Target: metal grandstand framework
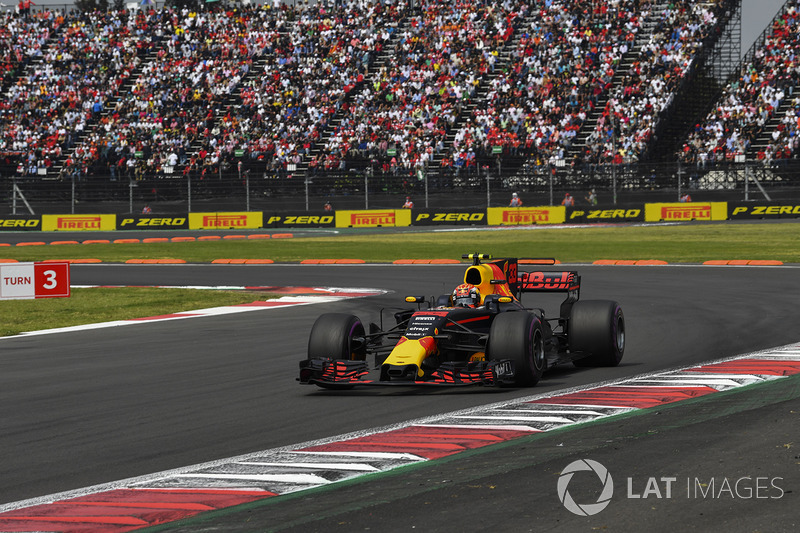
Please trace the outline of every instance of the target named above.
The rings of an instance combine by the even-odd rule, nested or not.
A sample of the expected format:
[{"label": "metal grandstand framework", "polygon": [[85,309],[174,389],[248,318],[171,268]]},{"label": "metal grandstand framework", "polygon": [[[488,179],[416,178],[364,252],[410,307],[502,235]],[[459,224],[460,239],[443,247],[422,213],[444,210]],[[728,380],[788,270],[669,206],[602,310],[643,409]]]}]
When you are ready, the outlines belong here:
[{"label": "metal grandstand framework", "polygon": [[[579,168],[563,167],[560,172],[550,164],[536,166],[526,175],[500,176],[494,168],[441,176],[426,176],[416,179],[379,172],[372,175],[350,171],[320,173],[312,180],[300,180],[289,177],[255,176],[243,181],[236,172],[223,173],[214,179],[202,181],[185,176],[110,181],[104,177],[95,177],[77,182],[72,180],[54,181],[0,177],[0,197],[7,201],[0,208],[0,214],[53,213],[137,213],[147,204],[158,215],[191,211],[298,211],[321,212],[324,204],[330,201],[335,209],[400,209],[406,196],[411,196],[417,208],[478,208],[507,206],[512,192],[518,192],[528,206],[557,205],[568,191],[580,205],[587,205],[588,191],[594,190],[602,206],[638,205],[644,202],[677,201],[682,194],[689,193],[695,201],[800,201],[800,165],[797,160],[780,160],[769,163],[742,160],[717,164],[641,163],[634,165],[598,165]],[[25,193],[25,208],[12,200],[15,194]]]},{"label": "metal grandstand framework", "polygon": [[718,31],[707,36],[681,86],[677,89],[672,106],[660,117],[655,136],[658,140],[646,155],[645,159],[664,162],[673,160],[683,141],[694,126],[703,119],[719,97],[723,89],[732,76],[738,75],[741,63],[742,13],[742,0],[723,0],[719,5],[717,16],[719,20]]},{"label": "metal grandstand framework", "polygon": [[715,45],[710,51],[710,57],[707,63],[707,69],[710,73],[712,78],[719,84],[723,85],[729,81],[731,77],[738,74],[742,59],[742,0],[731,4],[731,11],[728,21]]}]

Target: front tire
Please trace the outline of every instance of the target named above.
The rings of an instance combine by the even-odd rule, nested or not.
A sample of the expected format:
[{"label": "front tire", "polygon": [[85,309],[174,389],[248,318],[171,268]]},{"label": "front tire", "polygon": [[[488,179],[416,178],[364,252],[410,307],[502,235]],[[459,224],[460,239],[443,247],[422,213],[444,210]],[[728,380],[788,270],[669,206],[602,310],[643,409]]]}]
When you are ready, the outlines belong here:
[{"label": "front tire", "polygon": [[546,366],[543,329],[539,318],[526,312],[518,311],[498,314],[491,325],[488,350],[490,359],[507,359],[512,361],[515,369],[515,385],[522,386],[534,386],[541,378]]},{"label": "front tire", "polygon": [[327,358],[353,360],[366,360],[366,347],[364,342],[365,328],[359,319],[354,315],[339,313],[327,313],[318,317],[311,330],[308,347],[308,358]]},{"label": "front tire", "polygon": [[569,324],[569,347],[572,352],[582,352],[589,355],[573,362],[577,366],[602,366],[611,367],[619,365],[624,353],[626,336],[624,315],[618,302],[603,300],[576,301],[572,308]]}]

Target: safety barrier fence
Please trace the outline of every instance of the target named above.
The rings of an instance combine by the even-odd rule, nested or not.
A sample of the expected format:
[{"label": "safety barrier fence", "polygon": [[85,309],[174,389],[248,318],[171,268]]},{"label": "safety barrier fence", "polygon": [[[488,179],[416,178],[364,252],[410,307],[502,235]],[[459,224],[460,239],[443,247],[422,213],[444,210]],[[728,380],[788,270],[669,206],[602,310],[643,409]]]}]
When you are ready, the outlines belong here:
[{"label": "safety barrier fence", "polygon": [[121,214],[137,213],[147,206],[161,214],[200,211],[317,211],[328,201],[337,209],[380,209],[400,207],[408,195],[419,208],[442,208],[465,207],[482,209],[508,205],[512,192],[518,192],[527,205],[558,205],[567,192],[585,205],[592,190],[600,202],[614,206],[676,200],[688,193],[696,200],[708,201],[755,200],[783,200],[800,197],[800,165],[797,160],[762,162],[732,162],[709,164],[651,164],[593,165],[524,164],[514,170],[498,159],[503,164],[458,170],[427,169],[386,171],[368,166],[325,172],[263,171],[244,164],[239,170],[221,172],[129,175],[45,178],[41,176],[0,173],[0,214],[84,213],[89,205],[93,211]]},{"label": "safety barrier fence", "polygon": [[167,216],[143,214],[130,215],[104,214],[72,214],[12,215],[0,216],[0,231],[112,231],[123,230],[204,229],[249,230],[263,228],[316,228],[320,227],[355,228],[420,226],[518,226],[568,224],[707,221],[775,219],[780,218],[800,218],[800,202],[740,202],[684,202],[650,203],[622,208],[606,205],[583,207],[554,206],[508,207],[493,207],[482,209],[391,209],[345,210],[310,213],[305,211],[283,212],[242,211],[238,212],[193,212]]}]

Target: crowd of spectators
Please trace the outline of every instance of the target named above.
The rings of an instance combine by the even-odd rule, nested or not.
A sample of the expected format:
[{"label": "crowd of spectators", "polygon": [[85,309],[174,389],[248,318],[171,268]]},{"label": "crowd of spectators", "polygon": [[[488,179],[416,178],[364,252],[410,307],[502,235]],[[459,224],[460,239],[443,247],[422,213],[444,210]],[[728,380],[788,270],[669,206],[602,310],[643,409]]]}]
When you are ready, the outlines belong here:
[{"label": "crowd of spectators", "polygon": [[[250,159],[264,162],[269,173],[284,172],[290,164],[297,164],[309,156],[313,144],[321,141],[325,129],[335,113],[347,108],[347,97],[363,84],[376,57],[392,38],[398,20],[402,19],[406,7],[404,2],[384,3],[349,0],[335,5],[309,5],[297,10],[277,12],[283,31],[275,34],[266,48],[264,69],[255,80],[246,82],[241,92],[242,106],[226,114],[221,121],[222,141],[230,150],[233,145],[246,151]],[[289,24],[284,20],[288,14],[293,19]],[[322,161],[322,166],[329,167],[332,163]],[[312,169],[321,161],[312,161]]]},{"label": "crowd of spectators", "polygon": [[[64,20],[63,16],[57,12],[46,9],[33,14],[5,11],[0,14],[0,77],[4,88],[14,82],[26,65],[33,60],[41,59],[47,42],[57,32]],[[37,95],[33,101],[27,102],[23,99],[10,100],[14,93],[9,93],[0,103],[0,153],[13,154],[26,172],[29,159],[36,161],[36,157],[28,158],[29,153],[34,151],[34,147],[39,141],[33,114],[41,98]],[[30,85],[27,90],[40,87]],[[20,80],[17,84],[25,83]]]},{"label": "crowd of spectators", "polygon": [[[447,3],[428,0],[418,2],[418,10],[409,16],[408,22],[399,33],[390,57],[375,75],[370,77],[367,86],[349,102],[341,121],[325,144],[324,160],[317,163],[325,168],[341,168],[351,158],[383,158],[380,169],[393,174],[413,172],[426,166],[443,150],[446,135],[460,114],[464,105],[473,98],[480,80],[493,71],[500,50],[508,43],[518,23],[527,15],[528,3],[516,0],[467,2],[457,1]],[[391,148],[396,155],[384,158]]]},{"label": "crowd of spectators", "polygon": [[773,21],[772,26],[762,45],[755,51],[752,61],[742,67],[741,75],[724,88],[722,96],[702,123],[697,125],[684,145],[680,155],[681,161],[703,167],[709,163],[734,161],[737,155],[747,155],[752,142],[763,129],[765,125],[778,111],[784,101],[790,99],[785,113],[778,127],[772,132],[768,144],[750,155],[764,161],[789,158],[798,146],[798,119],[800,115],[800,95],[795,95],[794,88],[800,80],[800,40],[798,36],[800,17],[797,0],[793,0],[786,5],[782,13]]},{"label": "crowd of spectators", "polygon": [[172,174],[180,164],[184,172],[196,172],[201,178],[219,167],[219,155],[211,141],[214,136],[217,113],[223,109],[226,97],[234,93],[264,47],[264,40],[271,31],[266,31],[259,10],[223,10],[211,12],[195,12],[185,8],[178,10],[149,11],[156,22],[154,36],[158,44],[131,79],[130,88],[110,105],[99,121],[98,127],[86,138],[83,154],[93,164],[100,163],[114,179],[118,176],[140,178],[145,174]]},{"label": "crowd of spectators", "polygon": [[[168,175],[178,170],[202,178],[232,167],[236,154],[245,154],[268,170],[284,170],[289,163],[299,163],[347,95],[364,78],[371,57],[390,36],[390,22],[398,18],[397,4],[373,4],[356,0],[332,6],[303,5],[272,8],[268,5],[198,13],[185,9],[149,10],[156,22],[159,45],[135,77],[131,89],[99,120],[99,124],[68,163],[82,159],[109,172],[113,179],[118,176],[139,178],[146,174]],[[241,105],[232,104],[230,98],[239,96]]]},{"label": "crowd of spectators", "polygon": [[0,11],[0,78],[4,84],[14,77],[20,67],[24,66],[30,59],[42,57],[42,49],[47,41],[63,22],[63,16],[56,12],[46,9],[23,17],[12,11]]},{"label": "crowd of spectators", "polygon": [[498,150],[507,155],[534,155],[543,160],[563,158],[573,139],[601,94],[607,90],[621,57],[631,46],[649,7],[646,1],[620,0],[591,4],[561,0],[538,4],[519,32],[519,38],[511,54],[510,65],[491,80],[486,103],[475,110],[458,132],[445,162],[455,168],[468,167],[476,152],[485,157]]},{"label": "crowd of spectators", "polygon": [[[535,158],[543,162],[565,158],[577,134],[603,94],[610,94],[597,126],[588,137],[584,159],[589,163],[633,162],[647,151],[660,115],[671,103],[676,89],[692,66],[696,53],[717,25],[720,0],[704,3],[676,0],[656,10],[651,0],[612,0],[594,3],[561,0],[395,1],[344,0],[331,4],[262,5],[202,10],[170,7],[83,13],[44,10],[23,15],[6,12],[0,33],[1,71],[13,77],[0,102],[0,152],[20,154],[18,175],[37,175],[58,161],[64,179],[94,174],[135,179],[181,172],[202,178],[232,168],[238,160],[272,175],[307,161],[310,172],[342,169],[373,160],[386,174],[409,175],[439,160],[445,169],[474,171],[491,153]],[[800,72],[796,60],[796,9],[793,3],[777,21],[765,46],[686,145],[682,157],[687,161],[716,160],[744,150],[752,136],[792,92]],[[796,100],[763,157],[782,158],[796,148],[800,98]],[[636,49],[638,56],[617,84],[611,85],[623,56]],[[486,94],[457,131],[454,126],[481,88]],[[658,21],[651,33],[642,38],[646,19]]]},{"label": "crowd of spectators", "polygon": [[[62,15],[63,29],[47,40],[48,32],[42,32],[43,62],[31,69],[10,88],[0,124],[3,143],[0,150],[22,152],[19,175],[37,174],[37,167],[48,167],[64,154],[61,176],[79,178],[91,172],[126,177],[171,173],[178,167],[203,177],[240,151],[274,166],[299,161],[352,89],[362,81],[372,57],[391,36],[391,22],[398,19],[403,3],[377,3],[352,0],[332,6],[257,6],[234,10],[144,9]],[[255,80],[242,83],[257,63],[259,72]],[[231,105],[230,97],[240,97],[241,106]],[[22,17],[10,14],[11,19],[22,22]],[[30,34],[38,32],[32,24]]]},{"label": "crowd of spectators", "polygon": [[583,159],[590,163],[635,163],[645,154],[650,145],[661,114],[673,103],[676,91],[692,67],[698,51],[717,28],[719,11],[724,0],[716,0],[706,3],[699,3],[686,0],[676,0],[657,12],[658,22],[652,33],[642,47],[636,60],[625,74],[622,82],[613,88],[609,99],[595,130],[589,137]]},{"label": "crowd of spectators", "polygon": [[[43,10],[24,19],[18,16],[17,21],[26,20],[26,31],[41,32],[33,47],[41,61],[29,64],[23,75],[16,78],[6,91],[0,105],[0,151],[20,153],[19,173],[23,175],[36,175],[50,167],[62,154],[72,149],[78,135],[82,133],[91,119],[98,114],[106,100],[116,93],[124,80],[133,72],[139,61],[137,52],[148,47],[150,43],[138,33],[148,25],[142,14],[130,15],[126,11],[116,12],[72,13],[66,16]],[[76,153],[92,149],[91,147],[77,146]],[[43,27],[51,28],[52,36],[40,42],[48,33]]]}]

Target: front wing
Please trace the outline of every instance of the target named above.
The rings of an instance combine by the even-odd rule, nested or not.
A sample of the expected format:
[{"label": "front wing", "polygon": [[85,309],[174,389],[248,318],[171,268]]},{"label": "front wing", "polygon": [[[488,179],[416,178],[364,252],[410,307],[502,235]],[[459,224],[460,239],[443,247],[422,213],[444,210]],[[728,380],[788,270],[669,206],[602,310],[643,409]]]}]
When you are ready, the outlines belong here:
[{"label": "front wing", "polygon": [[370,379],[370,370],[367,362],[325,358],[314,358],[300,361],[300,383],[317,385],[324,388],[351,388],[355,386],[415,386],[428,387],[499,386],[509,386],[515,383],[514,365],[510,360],[463,362],[446,362],[424,376],[413,379]]}]

